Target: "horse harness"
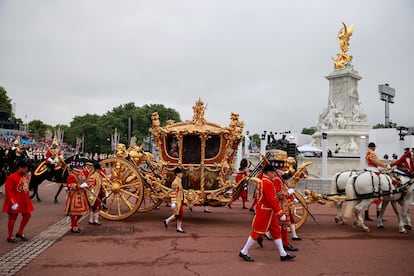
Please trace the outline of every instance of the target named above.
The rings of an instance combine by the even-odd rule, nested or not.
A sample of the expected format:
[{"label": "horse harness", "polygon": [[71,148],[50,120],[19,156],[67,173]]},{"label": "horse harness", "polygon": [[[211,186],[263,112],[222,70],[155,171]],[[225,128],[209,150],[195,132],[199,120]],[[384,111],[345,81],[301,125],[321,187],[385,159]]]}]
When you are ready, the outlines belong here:
[{"label": "horse harness", "polygon": [[[342,173],[337,174],[335,180],[336,187],[338,192],[339,193],[333,195],[344,195],[345,193],[345,189],[341,189],[338,185],[338,179],[343,173],[347,173],[346,172],[342,172]],[[350,171],[349,172],[349,176],[351,176],[355,174],[355,175],[359,175],[361,172],[357,170],[352,170]]]},{"label": "horse harness", "polygon": [[[382,196],[386,196],[401,193],[401,197],[399,198],[403,198],[410,185],[409,184],[410,181],[406,183],[403,184],[399,182],[395,187],[392,183],[392,181],[391,177],[387,174],[390,177],[386,177],[387,183],[389,190],[387,191],[382,190],[381,188],[383,184],[381,182],[381,175],[379,174],[374,173],[376,172],[366,171],[370,173],[371,179],[372,188],[373,192],[371,193],[364,194],[360,194],[356,191],[355,186],[356,181],[360,174],[353,178],[353,182],[352,183],[355,193],[358,197],[358,199],[349,199],[346,201],[365,199],[374,198],[378,198]],[[375,191],[374,180],[375,177],[379,178],[378,179],[378,191]],[[394,189],[391,188],[394,187]]]}]

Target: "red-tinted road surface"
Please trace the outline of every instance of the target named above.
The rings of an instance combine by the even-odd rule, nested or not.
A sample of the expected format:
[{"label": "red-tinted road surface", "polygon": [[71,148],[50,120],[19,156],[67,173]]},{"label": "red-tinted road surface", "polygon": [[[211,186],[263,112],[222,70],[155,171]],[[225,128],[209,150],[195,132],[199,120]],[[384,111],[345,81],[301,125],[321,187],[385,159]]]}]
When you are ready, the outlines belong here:
[{"label": "red-tinted road surface", "polygon": [[[181,234],[176,232],[172,222],[166,230],[161,221],[171,214],[170,209],[163,204],[160,209],[145,213],[137,213],[123,221],[108,221],[101,218],[102,226],[88,225],[87,218],[81,222],[82,234],[68,233],[19,271],[16,275],[173,275],[313,275],[414,275],[414,230],[406,234],[398,233],[397,220],[391,208],[386,211],[385,222],[386,229],[377,229],[374,222],[366,222],[373,230],[369,233],[354,229],[349,225],[337,225],[334,221],[335,210],[323,205],[313,204],[308,206],[318,223],[314,222],[310,217],[298,233],[304,240],[292,243],[299,248],[296,260],[288,262],[280,262],[276,248],[271,241],[264,240],[264,249],[255,244],[250,251],[250,255],[256,260],[252,263],[246,262],[238,258],[238,252],[244,244],[249,233],[253,214],[247,210],[243,210],[239,201],[235,201],[232,209],[225,207],[210,207],[211,213],[203,213],[203,207],[194,207],[191,214],[187,208],[183,225],[187,233]],[[36,209],[26,231],[27,236],[32,237],[64,217],[63,209],[64,193],[61,194],[60,204],[53,204],[53,194],[57,188],[54,184],[44,182],[40,191],[43,202],[33,202]],[[0,232],[3,237],[0,243],[0,254],[5,254],[17,245],[6,243],[6,229],[7,215],[3,213],[0,217]],[[0,195],[0,205],[2,206],[4,195]],[[414,213],[413,205],[410,212]]]}]

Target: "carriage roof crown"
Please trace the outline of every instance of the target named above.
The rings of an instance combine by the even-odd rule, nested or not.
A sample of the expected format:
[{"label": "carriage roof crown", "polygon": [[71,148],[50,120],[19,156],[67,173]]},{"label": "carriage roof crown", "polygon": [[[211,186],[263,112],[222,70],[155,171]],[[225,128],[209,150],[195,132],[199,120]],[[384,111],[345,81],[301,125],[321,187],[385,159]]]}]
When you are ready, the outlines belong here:
[{"label": "carriage roof crown", "polygon": [[200,164],[204,166],[226,162],[232,165],[234,156],[237,150],[238,145],[241,141],[244,122],[239,121],[239,114],[232,112],[230,116],[230,122],[229,126],[223,127],[215,123],[207,121],[204,117],[206,107],[203,101],[199,98],[193,107],[193,119],[182,122],[175,122],[169,119],[164,127],[160,127],[159,115],[156,111],[152,115],[152,134],[158,147],[160,154],[160,159],[171,164],[178,165]]}]

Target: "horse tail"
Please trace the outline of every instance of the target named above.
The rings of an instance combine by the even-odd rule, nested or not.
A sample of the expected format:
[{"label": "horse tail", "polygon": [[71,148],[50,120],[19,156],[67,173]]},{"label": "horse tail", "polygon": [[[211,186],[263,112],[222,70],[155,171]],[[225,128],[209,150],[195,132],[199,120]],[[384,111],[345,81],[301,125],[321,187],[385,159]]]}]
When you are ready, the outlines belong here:
[{"label": "horse tail", "polygon": [[[333,177],[331,182],[331,186],[330,188],[331,194],[337,194],[338,192],[337,182],[339,177],[342,173],[343,172],[337,172]],[[333,201],[329,201],[327,205],[331,208],[336,208],[338,204],[337,202]]]},{"label": "horse tail", "polygon": [[356,180],[358,176],[351,176],[347,182],[345,190],[347,199],[355,199],[348,202],[345,208],[344,215],[345,218],[349,218],[352,216],[354,209],[357,204],[357,196],[354,185]]},{"label": "horse tail", "polygon": [[336,194],[338,190],[337,186],[337,182],[339,177],[342,173],[343,172],[339,172],[335,174],[332,179],[331,184],[331,190],[330,190],[332,194]]}]

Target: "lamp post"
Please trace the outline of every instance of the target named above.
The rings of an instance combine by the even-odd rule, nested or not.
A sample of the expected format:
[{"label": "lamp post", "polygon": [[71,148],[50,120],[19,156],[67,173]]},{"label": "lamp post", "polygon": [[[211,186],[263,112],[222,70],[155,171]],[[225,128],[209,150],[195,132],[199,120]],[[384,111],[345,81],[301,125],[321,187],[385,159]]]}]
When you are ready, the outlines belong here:
[{"label": "lamp post", "polygon": [[261,138],[260,151],[263,155],[264,154],[266,150],[267,140],[267,136],[266,138],[267,134],[266,136],[267,131],[266,130],[261,134]]},{"label": "lamp post", "polygon": [[365,166],[365,151],[364,151],[366,147],[366,136],[360,136],[360,169],[361,171],[364,170]]},{"label": "lamp post", "polygon": [[250,144],[249,131],[246,131],[246,133],[244,137],[245,138],[244,153],[245,156],[249,156],[250,155],[249,146]]},{"label": "lamp post", "polygon": [[328,134],[324,132],[322,134],[322,170],[322,179],[326,179],[327,177],[327,152],[327,138]]},{"label": "lamp post", "polygon": [[[241,161],[243,157],[243,148],[242,143],[239,143],[236,156],[235,164],[232,166],[236,169],[238,165]],[[244,135],[245,139],[245,150],[244,154],[246,154],[246,148],[248,148],[247,143],[247,138],[249,134],[249,131],[246,131],[246,134]]]},{"label": "lamp post", "polygon": [[401,126],[396,129],[399,131],[399,135],[400,149],[400,154],[401,156],[404,152],[405,144],[405,138],[404,138],[408,133],[408,128],[404,127],[405,126]]}]

